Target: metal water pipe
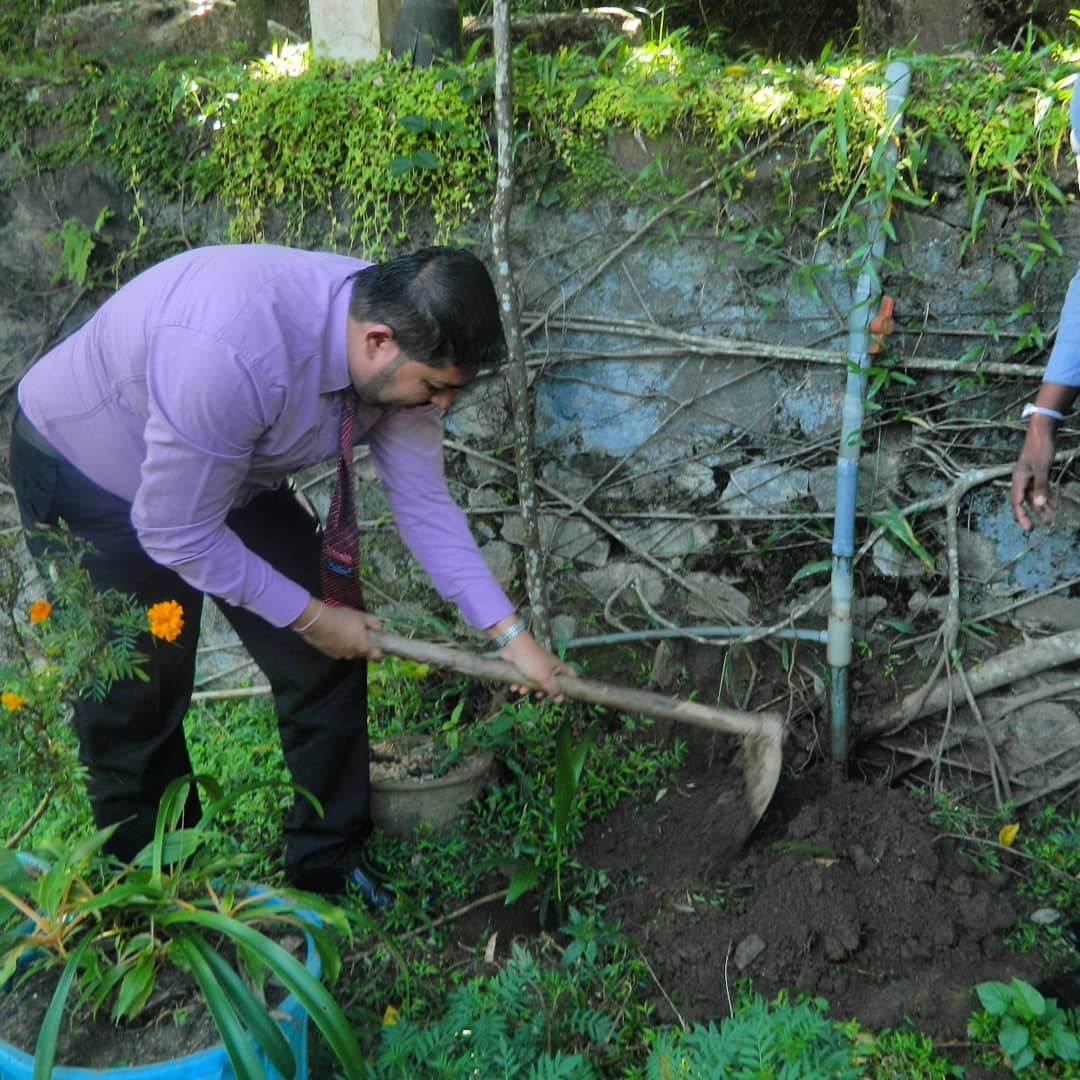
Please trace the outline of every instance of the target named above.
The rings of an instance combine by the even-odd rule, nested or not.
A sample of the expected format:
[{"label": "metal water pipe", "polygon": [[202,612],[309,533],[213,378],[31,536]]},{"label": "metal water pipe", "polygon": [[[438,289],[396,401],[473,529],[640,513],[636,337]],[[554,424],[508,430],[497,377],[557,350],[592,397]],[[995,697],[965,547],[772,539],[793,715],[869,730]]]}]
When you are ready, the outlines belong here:
[{"label": "metal water pipe", "polygon": [[[886,241],[885,219],[890,209],[883,198],[872,202],[866,225],[869,247],[860,270],[848,318],[848,351],[849,367],[843,404],[837,471],[836,498],[832,552],[831,600],[827,636],[827,659],[830,670],[830,708],[833,762],[846,764],[848,749],[848,676],[852,655],[852,563],[854,558],[858,468],[861,444],[867,369],[869,365],[870,323],[880,292],[880,265]],[[886,146],[879,160],[880,171],[894,170],[902,112],[909,90],[911,71],[908,62],[896,59],[888,64],[886,72]]]}]

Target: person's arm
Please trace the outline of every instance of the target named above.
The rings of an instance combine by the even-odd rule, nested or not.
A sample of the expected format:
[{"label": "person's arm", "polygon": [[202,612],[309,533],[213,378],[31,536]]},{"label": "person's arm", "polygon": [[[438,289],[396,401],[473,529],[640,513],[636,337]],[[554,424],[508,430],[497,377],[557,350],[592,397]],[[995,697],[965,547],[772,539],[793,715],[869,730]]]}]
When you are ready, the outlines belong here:
[{"label": "person's arm", "polygon": [[1056,433],[1058,424],[1070,411],[1080,388],[1052,382],[1043,382],[1034,402],[1034,408],[1027,419],[1028,428],[1020,453],[1012,474],[1011,503],[1015,519],[1026,532],[1034,526],[1028,512],[1028,507],[1043,524],[1050,524],[1056,504],[1050,486],[1050,472],[1056,448]]},{"label": "person's arm", "polygon": [[[443,427],[438,410],[426,407],[389,412],[371,430],[368,439],[375,468],[385,491],[400,534],[441,595],[455,603],[468,623],[496,640],[519,620],[516,612],[487,565],[468,526],[467,519],[450,495],[444,478],[442,450]],[[557,656],[542,647],[528,630],[524,628],[509,637],[497,651],[551,697],[559,701],[563,695],[555,676],[573,673]]]},{"label": "person's arm", "polygon": [[307,642],[327,655],[337,659],[355,659],[364,658],[374,661],[379,660],[383,655],[380,649],[370,641],[367,631],[381,628],[381,620],[373,614],[348,607],[328,605],[317,597],[311,595],[299,617],[289,624],[291,629],[305,638]]},{"label": "person's arm", "polygon": [[1080,390],[1080,273],[1072,279],[1066,294],[1054,343],[1041,385],[1034,402],[1034,410],[1027,418],[1028,427],[1022,448],[1012,474],[1010,500],[1015,519],[1026,532],[1034,526],[1028,509],[1044,524],[1050,524],[1055,503],[1050,488],[1050,471],[1056,447],[1056,431],[1061,418],[1068,414]]}]

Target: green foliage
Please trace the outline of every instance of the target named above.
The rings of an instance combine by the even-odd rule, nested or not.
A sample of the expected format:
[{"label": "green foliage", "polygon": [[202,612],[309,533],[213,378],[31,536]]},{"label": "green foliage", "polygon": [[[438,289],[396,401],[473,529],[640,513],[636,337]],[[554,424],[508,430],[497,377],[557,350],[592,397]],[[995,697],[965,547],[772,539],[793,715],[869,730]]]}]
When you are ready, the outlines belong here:
[{"label": "green foliage", "polygon": [[407,234],[411,216],[421,205],[431,213],[437,235],[447,236],[484,200],[494,174],[480,113],[464,92],[464,81],[438,69],[387,63],[349,67],[310,62],[292,74],[272,58],[249,67],[247,76],[215,114],[217,133],[196,177],[200,191],[223,199],[233,214],[230,229],[234,241],[262,239],[273,217],[287,241],[343,245],[377,255]]},{"label": "green foliage", "polygon": [[109,166],[119,177],[144,176],[151,191],[178,199],[197,191],[197,173],[209,149],[215,122],[214,102],[220,107],[221,98],[233,92],[233,88],[244,81],[243,68],[222,58],[207,65],[214,74],[205,76],[188,58],[162,60],[149,70],[112,68],[90,80],[81,99],[90,109],[81,119],[86,126],[87,154]]},{"label": "green foliage", "polygon": [[434,683],[433,669],[426,664],[393,656],[387,656],[369,666],[368,683],[368,711],[369,731],[372,738],[384,738],[407,734],[415,729],[416,724],[422,722],[432,708],[432,695],[425,693],[430,683]]},{"label": "green foliage", "polygon": [[0,657],[0,750],[5,775],[22,777],[39,798],[46,792],[68,797],[82,787],[74,742],[69,731],[69,707],[74,700],[91,697],[100,700],[116,680],[143,677],[142,667],[149,642],[147,613],[128,596],[112,590],[101,592],[95,589],[83,564],[88,547],[62,530],[52,533],[51,578],[32,583],[21,549],[23,539],[16,532],[0,538],[0,620],[4,627]]},{"label": "green foliage", "polygon": [[[551,979],[541,972],[539,962],[517,946],[512,959],[493,979],[475,979],[449,993],[445,1014],[433,1023],[414,1023],[407,1017],[384,1028],[371,1074],[377,1078],[409,1080],[417,1076],[454,1077],[468,1075],[536,1077],[590,1077],[595,1075],[579,1054],[550,1053],[550,1026],[555,1017],[547,1008],[537,1008],[538,998],[546,1004],[543,990],[551,988]],[[591,1019],[594,1030],[600,1020],[578,1016],[574,1026],[583,1027]]]},{"label": "green foliage", "polygon": [[1074,918],[1080,918],[1080,892],[1076,885],[1080,871],[1080,816],[1073,812],[1064,811],[1054,806],[1049,806],[1036,815],[1020,833],[1018,844],[1029,857],[1030,864],[1021,887],[1022,892],[1037,899],[1041,904],[1050,906]]},{"label": "green foliage", "polygon": [[[943,793],[936,797],[931,819],[934,824],[959,838],[971,838],[972,844],[965,845],[968,856],[986,873],[999,872],[1007,858],[1005,839],[1023,856],[1023,874],[1017,886],[1017,894],[1031,899],[1031,909],[1042,908],[1057,912],[1060,917],[1045,923],[1021,920],[1005,940],[1009,947],[1021,952],[1039,949],[1051,964],[1072,964],[1076,960],[1074,947],[1062,940],[1062,927],[1080,919],[1080,892],[1077,888],[1077,877],[1080,872],[1080,817],[1050,805],[1020,825],[1010,804],[991,811],[976,808],[957,796]],[[1006,831],[1015,833],[1010,837],[1005,836]]]},{"label": "green foliage", "polygon": [[782,993],[772,1005],[757,995],[718,1025],[694,1025],[689,1031],[661,1033],[650,1054],[645,1073],[647,1080],[710,1080],[722,1076],[731,1080],[756,1080],[765,1076],[775,1080],[804,1080],[808,1078],[852,1080],[860,1075],[852,1043],[841,1027],[828,1020],[823,1013],[826,1003],[818,999],[790,1004]]},{"label": "green foliage", "polygon": [[[218,809],[229,801],[218,785],[206,776],[175,781],[167,788],[159,807],[154,838],[128,865],[117,865],[101,851],[116,826],[70,842],[58,841],[35,853],[40,869],[28,868],[9,851],[0,851],[0,985],[20,970],[63,969],[35,1049],[35,1077],[51,1075],[60,1023],[72,990],[78,990],[79,1005],[95,1014],[108,1003],[114,1022],[138,1018],[150,1000],[163,966],[175,965],[192,973],[237,1075],[256,1080],[265,1074],[251,1047],[254,1041],[281,1076],[295,1075],[291,1049],[272,1016],[274,1003],[265,996],[271,975],[301,1002],[329,1044],[347,1077],[365,1075],[361,1051],[343,1013],[317,977],[270,936],[277,929],[300,929],[313,940],[328,980],[335,981],[341,961],[331,929],[348,932],[342,911],[314,897],[286,890],[255,890],[235,881],[235,872],[247,860],[238,850],[225,850],[228,838],[211,827]],[[185,829],[180,825],[191,784],[198,782],[213,802],[197,825]],[[238,960],[235,968],[221,955],[222,941],[234,946]]]},{"label": "green foliage", "polygon": [[[625,200],[672,199],[710,176],[716,197],[714,214],[704,204],[668,219],[673,239],[692,221],[767,262],[778,259],[794,227],[819,240],[862,222],[853,209],[884,199],[886,232],[893,203],[927,206],[937,197],[924,178],[929,156],[951,158],[965,179],[969,213],[963,245],[979,245],[1000,207],[1011,212],[1001,251],[1025,275],[1061,252],[1054,233],[1055,216],[1066,203],[1057,178],[1068,151],[1067,99],[1074,62],[1060,43],[1043,44],[1033,35],[980,57],[913,55],[913,80],[899,141],[885,127],[885,62],[829,49],[810,64],[747,55],[735,62],[714,46],[701,48],[679,29],[640,45],[573,46],[542,54],[519,44],[514,53],[517,188],[540,204],[581,203],[601,193]],[[79,160],[99,160],[121,177],[140,176],[148,192],[187,202],[214,198],[227,209],[231,240],[269,239],[382,254],[428,218],[435,238],[446,238],[489,202],[494,168],[489,135],[493,121],[493,61],[477,48],[459,63],[419,69],[385,59],[348,65],[313,61],[307,52],[289,45],[244,66],[221,57],[171,57],[146,69],[55,70],[55,63],[0,75],[0,145],[12,148],[4,184]],[[766,180],[776,192],[775,217],[766,227],[754,216],[729,213],[749,186]],[[635,172],[611,152],[618,141],[632,139],[646,163]],[[817,266],[804,260],[802,273],[811,291]],[[880,170],[883,155],[897,151],[896,169]]]},{"label": "green foliage", "polygon": [[611,810],[622,796],[655,789],[686,750],[682,742],[666,748],[636,736],[636,722],[621,716],[607,727],[588,720],[587,710],[524,701],[517,706],[513,737],[498,751],[517,783],[490,790],[483,798],[474,827],[499,852],[498,863],[515,867],[506,902],[513,902],[535,888],[542,921],[548,919],[551,904],[559,921],[575,898],[593,892],[601,883],[580,872],[570,853],[580,840],[586,823]]},{"label": "green foliage", "polygon": [[81,0],[6,0],[0,7],[0,56],[10,61],[27,57],[33,53],[35,32],[43,16],[60,13],[80,6]]},{"label": "green foliage", "polygon": [[79,285],[86,285],[92,253],[101,239],[101,230],[113,212],[107,207],[103,207],[99,212],[93,227],[89,229],[76,219],[72,218],[65,219],[58,230],[47,234],[44,239],[47,246],[60,245],[60,266],[53,279],[54,283],[67,279]]},{"label": "green foliage", "polygon": [[862,1068],[862,1075],[868,1080],[946,1080],[965,1076],[965,1068],[950,1061],[936,1050],[933,1039],[918,1032],[903,1030],[872,1033],[860,1030],[857,1022],[845,1025],[857,1049],[857,1056]]},{"label": "green foliage", "polygon": [[968,837],[976,841],[965,849],[972,861],[985,873],[993,873],[1001,869],[1001,853],[996,845],[1001,828],[1012,821],[1013,808],[1007,805],[989,811],[971,804],[956,793],[943,792],[936,796],[930,818],[932,824],[961,839]]},{"label": "green foliage", "polygon": [[996,1039],[1006,1063],[1015,1072],[1019,1073],[1034,1065],[1040,1068],[1039,1075],[1046,1075],[1045,1069],[1059,1064],[1080,1062],[1080,1040],[1077,1036],[1076,1017],[1064,1011],[1029,984],[1014,978],[1010,984],[995,981],[982,983],[974,987],[983,1009],[973,1014],[968,1031],[973,1037],[983,1040]]},{"label": "green foliage", "polygon": [[454,766],[466,754],[479,749],[492,751],[509,731],[509,724],[496,717],[486,721],[477,720],[472,713],[475,703],[473,688],[462,678],[448,676],[426,664],[393,656],[388,656],[369,666],[368,687],[368,711],[369,735],[372,740],[417,740],[430,749],[430,764],[434,775],[441,775]]},{"label": "green foliage", "polygon": [[900,551],[906,551],[913,555],[929,569],[934,570],[934,562],[929,553],[916,537],[913,528],[898,507],[890,503],[886,511],[878,514],[871,515],[871,520],[875,527],[883,529],[887,540]]},{"label": "green foliage", "polygon": [[564,919],[563,868],[568,858],[568,843],[572,819],[578,811],[577,796],[587,755],[596,735],[598,725],[594,723],[578,733],[569,719],[560,725],[556,738],[555,774],[549,845],[542,850],[541,857],[527,862],[516,870],[509,887],[505,903],[510,904],[543,881],[546,872],[549,877],[542,894],[540,904],[541,920],[544,920],[549,898],[554,900],[559,921]]},{"label": "green foliage", "polygon": [[257,881],[272,883],[281,875],[280,853],[284,848],[282,797],[290,778],[281,749],[273,702],[268,697],[238,701],[201,702],[190,711],[184,726],[194,771],[220,777],[258,776],[265,783],[233,792],[228,804],[220,808],[216,820],[219,828],[238,837],[244,851],[251,855],[247,874]]},{"label": "green foliage", "polygon": [[603,884],[603,874],[587,873],[571,857],[586,824],[611,810],[621,797],[655,792],[684,755],[686,745],[676,740],[671,746],[643,737],[636,723],[627,717],[612,718],[598,728],[586,763],[582,766],[571,810],[562,818],[558,840],[554,828],[557,755],[553,752],[561,725],[570,721],[576,733],[590,727],[590,713],[575,707],[522,700],[515,704],[505,704],[491,717],[473,724],[468,744],[494,752],[504,773],[503,781],[487,790],[473,805],[467,831],[438,834],[421,833],[407,842],[379,834],[369,846],[369,854],[393,881],[400,875],[399,904],[387,917],[388,925],[409,924],[409,896],[424,897],[424,911],[437,910],[474,894],[495,867],[531,873],[526,868],[537,868],[524,889],[539,886],[534,899],[547,916],[555,898],[556,866],[564,912],[572,905],[592,901]]},{"label": "green foliage", "polygon": [[515,943],[510,958],[495,976],[476,977],[451,990],[437,1016],[423,1021],[408,1014],[382,1028],[373,1061],[372,1076],[389,1080],[393,1078],[483,1076],[585,1080],[615,1073],[606,1067],[620,1050],[619,1026],[628,1027],[628,998],[642,973],[640,964],[632,959],[617,928],[588,923],[578,915],[577,932],[593,941],[593,948],[570,955],[569,949],[557,963],[550,960],[550,946],[535,954]]}]

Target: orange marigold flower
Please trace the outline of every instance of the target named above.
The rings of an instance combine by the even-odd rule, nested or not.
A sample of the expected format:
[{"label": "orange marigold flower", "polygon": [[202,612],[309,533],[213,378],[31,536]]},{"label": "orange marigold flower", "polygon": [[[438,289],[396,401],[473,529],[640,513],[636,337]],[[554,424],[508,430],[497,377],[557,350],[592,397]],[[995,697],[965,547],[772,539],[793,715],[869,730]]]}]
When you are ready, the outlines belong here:
[{"label": "orange marigold flower", "polygon": [[48,619],[52,610],[52,604],[45,600],[37,600],[32,603],[29,608],[29,618],[32,623],[39,623]]},{"label": "orange marigold flower", "polygon": [[26,704],[26,699],[17,693],[11,692],[5,692],[0,695],[0,702],[7,711],[12,712],[16,711],[21,708]]},{"label": "orange marigold flower", "polygon": [[170,600],[157,603],[151,606],[147,611],[150,627],[150,632],[155,636],[169,642],[174,641],[180,634],[184,625],[182,606],[177,601]]}]

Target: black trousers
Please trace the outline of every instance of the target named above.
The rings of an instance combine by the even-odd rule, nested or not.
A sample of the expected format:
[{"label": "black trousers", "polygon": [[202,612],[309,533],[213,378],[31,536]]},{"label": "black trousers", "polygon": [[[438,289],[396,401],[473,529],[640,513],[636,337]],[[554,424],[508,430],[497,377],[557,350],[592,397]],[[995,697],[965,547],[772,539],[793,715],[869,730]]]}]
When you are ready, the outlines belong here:
[{"label": "black trousers", "polygon": [[[80,700],[74,708],[81,762],[85,765],[95,821],[101,827],[122,821],[109,850],[126,861],[151,839],[159,798],[171,780],[192,772],[182,724],[192,695],[203,594],[145,555],[131,523],[131,504],[99,487],[51,448],[17,411],[11,439],[10,470],[22,521],[27,528],[65,521],[72,532],[92,544],[95,552],[84,563],[97,587],[133,594],[142,605],[176,599],[184,608],[184,629],[176,642],[166,643],[146,635],[139,648],[149,657],[146,682],[127,680],[115,684],[104,701]],[[316,796],[325,812],[321,818],[306,798],[297,795],[285,822],[287,874],[345,870],[354,866],[370,828],[365,662],[331,660],[287,628],[279,629],[247,610],[214,600],[271,684],[284,756],[293,780]],[[316,595],[320,594],[318,523],[287,488],[261,494],[226,520],[245,545]],[[48,540],[39,534],[27,538],[38,561],[48,556]],[[185,817],[194,821],[200,808],[194,794]]]}]

